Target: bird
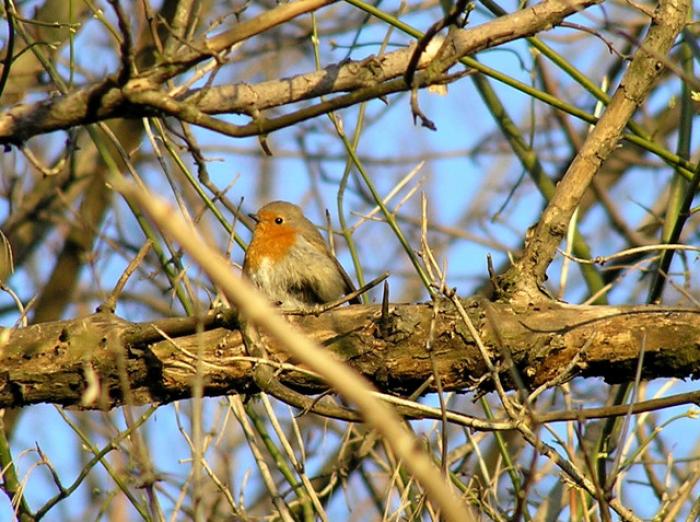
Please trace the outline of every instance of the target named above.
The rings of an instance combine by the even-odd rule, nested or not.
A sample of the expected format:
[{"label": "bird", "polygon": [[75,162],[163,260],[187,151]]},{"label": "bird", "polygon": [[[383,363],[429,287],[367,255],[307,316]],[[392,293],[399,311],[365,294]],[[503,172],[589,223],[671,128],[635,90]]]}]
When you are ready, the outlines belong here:
[{"label": "bird", "polygon": [[[249,216],[257,223],[246,251],[243,264],[243,274],[264,293],[269,300],[285,308],[303,309],[332,302],[355,290],[352,280],[332,253],[315,225],[305,217],[300,207],[287,201],[271,201]],[[362,302],[356,297],[349,301],[355,305]]]}]

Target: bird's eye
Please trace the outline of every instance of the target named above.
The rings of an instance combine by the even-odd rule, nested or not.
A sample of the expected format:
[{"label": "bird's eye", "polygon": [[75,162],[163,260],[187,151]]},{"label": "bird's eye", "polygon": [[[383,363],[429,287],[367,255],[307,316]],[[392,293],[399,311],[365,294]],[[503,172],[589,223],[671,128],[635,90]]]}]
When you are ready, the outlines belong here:
[{"label": "bird's eye", "polygon": [[274,221],[276,224],[281,225],[284,221],[282,217],[276,217]]}]

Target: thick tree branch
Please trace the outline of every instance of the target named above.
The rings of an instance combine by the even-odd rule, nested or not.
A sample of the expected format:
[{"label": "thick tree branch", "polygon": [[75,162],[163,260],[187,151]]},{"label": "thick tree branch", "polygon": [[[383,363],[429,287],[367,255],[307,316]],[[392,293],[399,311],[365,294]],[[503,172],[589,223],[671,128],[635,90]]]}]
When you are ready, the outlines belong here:
[{"label": "thick tree branch", "polygon": [[[285,79],[265,82],[256,85],[240,84],[209,88],[203,91],[194,91],[172,98],[163,89],[164,82],[195,64],[239,41],[275,25],[274,20],[255,24],[251,20],[246,30],[224,39],[225,33],[203,42],[194,43],[177,62],[158,65],[121,85],[114,76],[71,93],[31,104],[14,106],[0,115],[0,144],[20,143],[36,135],[113,118],[139,118],[153,115],[165,110],[166,114],[176,113],[182,118],[183,110],[167,109],[161,105],[171,98],[171,106],[176,101],[186,105],[194,115],[205,114],[237,113],[251,115],[255,120],[238,132],[241,136],[264,132],[281,127],[265,128],[265,119],[258,116],[260,111],[332,94],[376,87],[374,95],[365,95],[362,100],[380,97],[385,94],[382,84],[403,76],[413,53],[412,47],[377,57],[328,66],[322,70]],[[446,70],[464,56],[545,30],[559,23],[569,16],[601,0],[548,0],[531,7],[466,30],[452,31],[448,45],[444,45],[436,65],[431,67],[434,73]],[[312,107],[298,112],[297,117],[287,117],[283,126],[288,126],[320,113]],[[321,7],[327,2],[303,2],[309,9]],[[320,114],[338,109],[331,100],[328,108],[324,105]],[[430,61],[425,57],[419,65],[420,69],[426,67]],[[307,11],[299,10],[284,14],[290,16]],[[151,102],[159,97],[164,101],[160,105]],[[410,89],[402,81],[401,91]],[[187,120],[196,124],[197,120],[192,116]],[[269,18],[269,12],[260,16]]]},{"label": "thick tree branch", "polygon": [[[0,382],[0,407],[15,407],[44,402],[89,408],[111,408],[123,403],[117,359],[124,356],[134,404],[163,403],[189,397],[196,372],[195,356],[201,348],[206,396],[258,391],[254,378],[256,364],[271,365],[281,383],[301,393],[317,393],[328,389],[319,379],[303,369],[294,369],[294,362],[279,345],[263,337],[271,360],[262,362],[247,355],[238,330],[217,326],[213,315],[201,321],[206,330],[196,335],[197,321],[191,318],[169,319],[152,323],[133,324],[108,314],[97,314],[85,318],[40,324],[10,332],[2,351]],[[553,304],[518,314],[507,305],[472,298],[464,303],[493,359],[500,362],[501,378],[512,388],[511,370],[502,363],[506,349],[522,378],[530,388],[563,381],[577,375],[602,377],[611,383],[632,380],[642,345],[644,348],[644,377],[699,377],[700,369],[700,311],[656,306],[628,307],[588,307]],[[380,306],[352,306],[314,317],[288,317],[290,321],[373,382],[382,391],[408,396],[434,375],[426,345],[432,313],[431,305],[420,305],[393,305],[382,335],[377,324],[380,314]],[[472,338],[454,310],[446,303],[437,321],[432,350],[444,390],[470,390],[488,374]],[[480,387],[489,389],[487,380]],[[487,315],[495,319],[488,325]]]}]

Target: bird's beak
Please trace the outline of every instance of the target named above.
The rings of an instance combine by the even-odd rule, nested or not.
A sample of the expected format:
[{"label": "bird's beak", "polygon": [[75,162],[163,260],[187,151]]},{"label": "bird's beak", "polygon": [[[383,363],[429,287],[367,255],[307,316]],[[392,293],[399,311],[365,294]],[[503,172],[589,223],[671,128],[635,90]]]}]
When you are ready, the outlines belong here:
[{"label": "bird's beak", "polygon": [[249,213],[248,216],[249,217],[253,220],[256,224],[259,223],[259,218],[256,213]]}]

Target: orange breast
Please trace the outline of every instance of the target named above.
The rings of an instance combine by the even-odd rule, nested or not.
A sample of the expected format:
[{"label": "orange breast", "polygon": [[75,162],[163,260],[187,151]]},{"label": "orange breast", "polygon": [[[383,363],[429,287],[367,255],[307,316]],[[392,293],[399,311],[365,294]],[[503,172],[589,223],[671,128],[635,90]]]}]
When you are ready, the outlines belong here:
[{"label": "orange breast", "polygon": [[262,223],[257,225],[253,238],[248,247],[245,258],[244,267],[248,272],[253,271],[257,271],[264,258],[268,258],[270,261],[274,262],[286,256],[289,249],[293,246],[296,236],[296,232],[294,228],[277,225],[270,225]]}]

